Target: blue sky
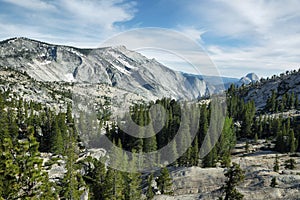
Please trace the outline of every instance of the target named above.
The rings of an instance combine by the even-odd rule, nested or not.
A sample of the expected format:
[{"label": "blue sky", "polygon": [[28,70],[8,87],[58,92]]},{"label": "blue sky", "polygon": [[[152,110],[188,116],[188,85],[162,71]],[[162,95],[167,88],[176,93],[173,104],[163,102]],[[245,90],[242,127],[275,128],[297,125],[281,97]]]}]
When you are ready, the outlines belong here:
[{"label": "blue sky", "polygon": [[[124,0],[0,0],[0,40],[12,37],[22,36],[54,43],[71,45],[81,47],[100,47],[101,43],[116,34],[137,28],[158,27],[179,31],[198,43],[208,55],[223,76],[240,77],[250,72],[254,72],[261,76],[270,76],[286,70],[298,69],[300,61],[300,1],[296,0],[279,1],[275,0],[245,0],[241,1],[235,0],[212,0],[208,1],[200,0],[142,0],[138,1]],[[144,52],[148,57],[153,57],[174,69],[188,72],[192,72],[188,66],[171,56],[163,53]],[[191,55],[194,49],[190,49]]]}]

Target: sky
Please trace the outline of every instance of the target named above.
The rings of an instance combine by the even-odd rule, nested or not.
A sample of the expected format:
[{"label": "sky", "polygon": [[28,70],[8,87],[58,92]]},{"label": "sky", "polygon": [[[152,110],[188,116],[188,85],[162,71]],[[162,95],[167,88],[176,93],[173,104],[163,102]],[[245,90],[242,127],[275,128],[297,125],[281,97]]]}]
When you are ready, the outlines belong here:
[{"label": "sky", "polygon": [[[211,60],[222,76],[233,77],[241,77],[251,72],[255,72],[258,76],[263,77],[271,76],[285,71],[299,68],[300,58],[300,1],[296,0],[279,1],[275,0],[212,0],[208,1],[202,0],[106,0],[0,0],[0,40],[16,37],[26,37],[51,43],[69,45],[79,47],[98,47],[113,36],[129,31],[144,28],[153,27],[176,31],[198,44]],[[164,51],[152,51],[141,51],[148,57],[153,57],[167,66],[176,70],[193,73],[190,67],[177,55]],[[193,45],[185,50],[185,55],[192,55],[197,58]],[[150,40],[154,43],[161,42],[160,36],[155,34],[156,39]],[[175,40],[167,39],[164,43],[171,43]],[[150,41],[147,46],[152,46]],[[129,43],[134,41],[128,40]]]}]

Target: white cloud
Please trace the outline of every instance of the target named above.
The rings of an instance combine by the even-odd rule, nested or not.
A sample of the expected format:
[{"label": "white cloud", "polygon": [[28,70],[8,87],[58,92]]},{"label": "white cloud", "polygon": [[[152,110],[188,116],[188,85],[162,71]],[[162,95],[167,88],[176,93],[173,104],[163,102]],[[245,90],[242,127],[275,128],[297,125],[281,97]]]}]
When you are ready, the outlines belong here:
[{"label": "white cloud", "polygon": [[23,1],[17,0],[1,0],[7,3],[14,4],[14,5],[22,7],[27,9],[36,10],[45,10],[54,9],[56,8],[52,5],[44,1],[38,0],[21,0]]},{"label": "white cloud", "polygon": [[[298,67],[300,62],[300,53],[298,49],[300,48],[300,27],[298,23],[300,20],[300,1],[295,0],[283,1],[270,0],[242,1],[234,0],[230,1],[220,0],[215,0],[204,3],[200,3],[196,6],[195,1],[191,4],[187,5],[188,10],[192,13],[193,22],[202,24],[206,31],[205,35],[212,35],[216,41],[215,43],[212,38],[208,44],[204,39],[204,44],[213,60],[218,66],[222,73],[228,75],[240,76],[247,71],[254,69],[264,76],[268,76],[274,73]],[[226,43],[226,39],[230,39],[230,43]]]},{"label": "white cloud", "polygon": [[113,29],[116,22],[122,22],[130,20],[134,17],[135,9],[134,10],[135,4],[134,2],[125,3],[121,0],[103,0],[97,1],[75,0],[60,0],[59,3],[61,5],[61,9],[67,12],[72,17],[74,21],[86,23],[99,25],[103,28],[108,29]]},{"label": "white cloud", "polygon": [[55,0],[51,1],[41,0],[30,0],[26,1],[10,0],[4,0],[5,2],[15,6],[13,13],[9,10],[10,7],[0,15],[0,23],[3,28],[0,37],[3,38],[18,36],[23,36],[38,39],[43,39],[47,42],[57,43],[83,47],[97,47],[103,39],[122,30],[122,27],[117,24],[119,22],[125,22],[130,20],[134,17],[136,4],[134,1],[116,0]]},{"label": "white cloud", "polygon": [[143,28],[141,29],[136,29],[124,32],[116,35],[112,37],[103,43],[102,46],[108,46],[125,45],[127,48],[141,52],[149,58],[155,58],[159,61],[171,68],[177,70],[181,70],[186,72],[211,75],[218,76],[219,73],[214,64],[198,42],[191,38],[181,32],[168,29],[156,28]]},{"label": "white cloud", "polygon": [[[176,21],[170,22],[171,26],[190,39],[205,47],[213,61],[224,75],[239,77],[250,71],[257,70],[260,74],[265,76],[282,71],[298,67],[297,63],[300,63],[300,33],[300,1],[296,0],[281,1],[273,0],[242,0],[214,0],[208,1],[195,0],[191,1],[176,1],[181,15]],[[103,40],[124,30],[123,23],[135,18],[138,1],[112,0],[34,0],[21,1],[17,0],[1,0],[15,6],[13,10],[1,10],[0,19],[1,38],[20,36],[31,37],[45,41],[82,47],[98,47]],[[199,63],[204,62],[195,55],[195,48],[178,42],[177,38],[166,35],[162,36],[158,33],[151,36],[144,33],[146,35],[136,34],[128,35],[120,41],[114,41],[116,45],[123,43],[129,48],[140,46],[147,47],[155,47],[156,43],[166,44],[166,49],[171,43],[173,48],[180,50],[182,55]],[[163,63],[181,70],[186,67],[180,64],[180,60],[162,53],[155,53]],[[153,21],[158,20],[163,16],[158,16]],[[166,0],[167,3],[174,3],[170,0]],[[150,57],[154,54],[147,53]],[[136,20],[141,20],[143,25],[143,18]],[[191,68],[186,68],[187,72]]]},{"label": "white cloud", "polygon": [[201,36],[206,32],[205,30],[193,27],[194,26],[185,26],[179,25],[177,28],[177,30],[188,37],[189,37],[193,40],[197,41],[201,43],[203,43]]}]

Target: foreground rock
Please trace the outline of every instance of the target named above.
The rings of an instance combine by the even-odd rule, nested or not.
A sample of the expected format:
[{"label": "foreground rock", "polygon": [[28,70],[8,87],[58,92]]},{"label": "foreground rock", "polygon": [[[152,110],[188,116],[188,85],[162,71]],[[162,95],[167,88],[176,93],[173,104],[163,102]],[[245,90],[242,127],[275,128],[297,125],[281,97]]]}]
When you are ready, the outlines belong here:
[{"label": "foreground rock", "polygon": [[[280,169],[278,173],[273,171],[273,168],[276,152],[266,151],[258,151],[253,153],[240,155],[233,157],[232,161],[240,164],[241,168],[245,171],[245,181],[237,188],[244,196],[244,200],[265,200],[286,199],[293,200],[300,199],[300,157],[291,157],[287,154],[279,154]],[[224,171],[227,169],[221,168],[208,168],[193,167],[189,168],[183,168],[171,171],[174,182],[174,190],[175,188],[174,196],[159,195],[154,198],[156,200],[183,200],[206,199],[218,199],[221,194],[220,188],[221,188],[225,181]],[[296,163],[296,170],[287,170],[284,166],[284,161],[291,158],[295,159]],[[276,177],[278,185],[273,189],[270,185],[272,177]]]}]

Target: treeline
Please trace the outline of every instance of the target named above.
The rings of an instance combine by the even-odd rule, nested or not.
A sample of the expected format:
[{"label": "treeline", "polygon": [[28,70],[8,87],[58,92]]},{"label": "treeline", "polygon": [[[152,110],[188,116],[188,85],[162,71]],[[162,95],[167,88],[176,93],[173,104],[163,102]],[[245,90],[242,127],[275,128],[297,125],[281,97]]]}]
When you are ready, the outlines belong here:
[{"label": "treeline", "polygon": [[287,93],[283,94],[281,99],[278,99],[278,94],[273,90],[272,89],[272,94],[267,100],[267,102],[264,110],[271,113],[276,113],[286,111],[293,109],[299,109],[299,102],[298,95],[295,95],[294,92],[290,93]]},{"label": "treeline", "polygon": [[[221,130],[216,129],[221,120],[213,117],[224,111],[222,102],[205,104],[197,102],[191,103],[181,102],[165,98],[153,102],[133,105],[128,114],[117,122],[107,122],[97,115],[91,124],[80,123],[76,128],[71,105],[67,105],[65,109],[55,111],[41,104],[21,99],[14,99],[9,92],[0,93],[0,196],[4,199],[77,199],[88,190],[90,199],[141,199],[142,193],[150,200],[155,193],[152,182],[156,182],[160,193],[172,194],[172,182],[167,168],[163,168],[155,179],[152,174],[130,173],[123,172],[107,167],[102,163],[113,161],[109,160],[97,160],[90,157],[78,159],[84,149],[78,129],[82,131],[88,131],[97,125],[99,132],[90,140],[94,145],[101,144],[104,131],[106,137],[117,146],[130,152],[143,153],[153,152],[161,149],[173,141],[171,151],[167,152],[173,162],[167,165],[174,167],[188,167],[192,166],[213,167],[219,163],[224,167],[229,167],[231,163],[230,157],[237,140],[243,138],[255,141],[264,139],[275,142],[275,150],[282,152],[293,152],[300,151],[300,126],[299,119],[295,118],[272,117],[268,115],[257,116],[254,101],[245,102],[240,96],[241,89],[232,85],[226,93],[227,112]],[[58,180],[51,180],[46,172],[47,167],[41,157],[41,153],[49,153],[60,158],[65,164],[66,173]],[[298,99],[294,94],[288,94],[284,100],[284,109],[296,108]],[[138,159],[133,156],[125,162],[116,164],[133,169]],[[266,109],[275,109],[283,102],[274,103],[274,91],[267,104]],[[127,156],[120,151],[115,151],[114,163]],[[120,122],[127,125],[127,129],[137,133],[138,138],[131,135],[120,126]],[[204,145],[209,151],[203,158],[199,156]],[[126,123],[131,119],[137,124],[138,128]],[[162,158],[157,157],[157,163],[161,163]],[[164,117],[160,115],[164,112]],[[142,137],[147,135],[152,137]],[[161,126],[160,130],[156,129]]]},{"label": "treeline", "polygon": [[283,116],[279,114],[276,116],[270,114],[299,108],[299,103],[298,96],[293,93],[285,93],[280,100],[277,99],[277,95],[275,91],[272,91],[272,95],[268,98],[267,103],[264,109],[262,109],[268,113],[263,112],[256,114],[255,106],[253,101],[246,102],[240,97],[243,92],[241,88],[237,88],[233,85],[227,90],[227,103],[229,116],[233,118],[236,123],[236,132],[238,139],[243,138],[255,141],[259,139],[266,139],[275,143],[275,150],[282,153],[300,151],[299,145],[300,139],[300,131],[299,118],[297,117]]},{"label": "treeline", "polygon": [[[131,117],[135,123],[141,126],[149,125],[154,126],[146,130],[152,133],[146,133],[154,136],[148,138],[134,137],[130,135],[115,123],[112,126],[112,128],[106,127],[106,134],[112,142],[117,143],[119,142],[125,150],[133,152],[152,152],[160,149],[172,141],[173,147],[171,152],[167,152],[169,157],[180,157],[172,163],[168,163],[173,166],[184,166],[186,167],[193,166],[214,167],[219,160],[227,167],[230,163],[230,151],[234,146],[236,141],[236,137],[233,124],[233,120],[229,117],[226,117],[223,130],[219,138],[219,135],[207,137],[216,137],[218,140],[214,146],[206,148],[213,149],[200,161],[199,153],[205,137],[207,134],[211,120],[211,105],[203,104],[202,105],[195,103],[191,105],[166,98],[147,104],[141,104],[133,106],[130,112],[130,116],[125,117],[124,121],[128,121],[128,117]],[[158,113],[166,112],[166,121],[162,129],[155,134],[154,130],[156,125],[161,122],[155,120],[157,119],[150,119],[149,110],[153,105],[159,105],[164,109],[157,111]],[[140,136],[146,135],[141,131],[139,131]],[[208,145],[212,145],[212,141],[208,141]],[[186,149],[187,150],[181,153],[182,149]],[[152,113],[152,117],[157,115]],[[196,122],[192,120],[199,120]],[[197,124],[200,126],[195,126]]]},{"label": "treeline", "polygon": [[[85,185],[81,174],[79,170],[80,166],[76,162],[79,153],[78,142],[78,135],[75,129],[70,109],[65,113],[61,112],[57,114],[41,104],[37,103],[24,101],[23,99],[15,99],[7,92],[0,95],[0,167],[0,197],[3,199],[56,199],[60,198],[67,199],[79,199]],[[57,182],[50,180],[48,174],[45,170],[46,166],[44,166],[41,152],[53,153],[65,156],[62,159],[65,163],[66,172],[63,178]]]},{"label": "treeline", "polygon": [[[122,172],[112,168],[106,167],[103,160],[98,160],[91,157],[80,157],[82,147],[80,144],[80,139],[74,123],[71,106],[69,104],[64,111],[56,112],[39,103],[29,102],[22,99],[13,99],[9,92],[0,93],[0,199],[79,199],[84,193],[88,191],[89,199],[94,199],[137,200],[142,198],[142,174],[138,173],[130,173]],[[165,194],[172,194],[172,182],[169,172],[167,168],[162,168],[160,174],[155,180],[152,174],[146,181],[147,191],[145,192],[147,199],[152,199],[154,195],[153,181],[155,182],[160,193]],[[54,164],[60,164],[56,161],[62,162],[66,171],[63,177],[56,179],[50,179],[47,170]],[[136,158],[132,158],[129,162],[119,164],[132,168]],[[124,156],[120,151],[114,156],[118,161]],[[46,153],[48,161],[42,159],[41,153]]]}]

